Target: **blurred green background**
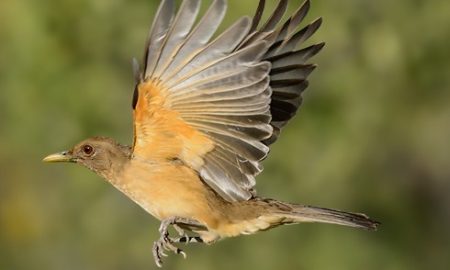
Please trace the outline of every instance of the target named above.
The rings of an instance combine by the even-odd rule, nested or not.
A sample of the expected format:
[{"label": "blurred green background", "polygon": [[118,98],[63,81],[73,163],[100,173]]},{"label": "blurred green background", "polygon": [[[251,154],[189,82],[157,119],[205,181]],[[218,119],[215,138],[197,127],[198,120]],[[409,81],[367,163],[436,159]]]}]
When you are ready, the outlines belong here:
[{"label": "blurred green background", "polygon": [[[326,41],[326,48],[312,60],[320,66],[312,75],[304,104],[297,118],[286,128],[265,164],[266,170],[258,179],[259,194],[285,200],[366,213],[382,222],[382,227],[375,233],[328,225],[308,224],[284,227],[252,236],[226,240],[209,247],[198,245],[187,246],[188,260],[173,255],[166,259],[165,269],[356,269],[450,269],[450,1],[403,0],[393,1],[348,0],[336,1],[312,0],[312,9],[307,20],[322,16],[325,23],[309,43]],[[0,5],[0,269],[155,269],[151,253],[152,242],[158,237],[158,222],[120,193],[88,170],[68,163],[52,166],[40,163],[45,154],[68,148],[85,137],[103,135],[114,137],[124,144],[132,141],[131,98],[133,83],[130,60],[134,56],[141,56],[149,25],[159,1],[141,0],[1,0]],[[253,14],[258,1],[230,1],[228,15],[223,25],[228,25],[240,16]],[[294,11],[301,1],[291,0],[289,11]],[[269,1],[268,6],[273,8],[277,1]]]}]

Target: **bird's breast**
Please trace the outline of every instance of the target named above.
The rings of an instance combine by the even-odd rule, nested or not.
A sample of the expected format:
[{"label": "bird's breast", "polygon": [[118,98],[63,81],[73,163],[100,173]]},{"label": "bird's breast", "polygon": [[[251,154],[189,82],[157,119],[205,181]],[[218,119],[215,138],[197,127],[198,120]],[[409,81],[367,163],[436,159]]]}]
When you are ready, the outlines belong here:
[{"label": "bird's breast", "polygon": [[150,162],[139,160],[131,160],[112,184],[149,213],[160,220],[175,216],[190,218],[194,218],[200,221],[211,223],[213,218],[211,206],[211,199],[204,184],[199,178],[197,173],[188,167],[168,161],[162,162]]}]

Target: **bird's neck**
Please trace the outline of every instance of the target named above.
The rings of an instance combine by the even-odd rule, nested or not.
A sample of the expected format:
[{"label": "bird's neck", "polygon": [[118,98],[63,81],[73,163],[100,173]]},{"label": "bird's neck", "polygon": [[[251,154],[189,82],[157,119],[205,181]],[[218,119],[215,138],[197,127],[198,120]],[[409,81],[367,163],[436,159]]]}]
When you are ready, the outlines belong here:
[{"label": "bird's neck", "polygon": [[108,181],[112,183],[117,182],[121,176],[124,169],[130,161],[131,153],[131,147],[122,145],[117,145],[114,150],[110,151],[110,157],[109,168],[104,170],[99,170],[95,172]]}]

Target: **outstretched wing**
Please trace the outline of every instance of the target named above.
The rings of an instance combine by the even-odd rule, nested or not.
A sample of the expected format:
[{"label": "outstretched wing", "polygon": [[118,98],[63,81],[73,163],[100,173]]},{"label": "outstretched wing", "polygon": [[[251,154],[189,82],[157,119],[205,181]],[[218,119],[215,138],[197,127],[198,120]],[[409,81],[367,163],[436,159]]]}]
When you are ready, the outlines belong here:
[{"label": "outstretched wing", "polygon": [[163,0],[155,17],[149,36],[142,71],[135,62],[137,84],[133,98],[135,140],[132,156],[150,161],[178,160],[197,171],[203,180],[227,201],[246,200],[254,195],[255,176],[262,171],[261,161],[267,157],[269,145],[277,139],[280,129],[296,112],[301,102],[301,94],[307,86],[307,77],[315,66],[305,62],[322,48],[323,44],[314,45],[297,51],[296,46],[309,38],[320,27],[321,19],[317,20],[298,31],[298,27],[309,9],[309,0],[305,2],[283,25],[279,24],[287,8],[288,0],[281,0],[269,19],[262,26],[258,27],[266,1],[261,0],[254,18],[243,17],[216,38],[210,41],[226,12],[226,0],[214,0],[199,22],[193,27],[200,8],[201,0],[184,0],[176,14],[174,0]]}]

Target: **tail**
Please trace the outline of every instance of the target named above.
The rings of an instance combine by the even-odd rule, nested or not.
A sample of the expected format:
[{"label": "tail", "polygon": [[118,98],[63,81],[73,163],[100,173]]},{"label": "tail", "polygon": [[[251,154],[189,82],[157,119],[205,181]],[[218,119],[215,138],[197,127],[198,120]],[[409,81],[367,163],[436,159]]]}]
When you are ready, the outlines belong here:
[{"label": "tail", "polygon": [[311,206],[297,205],[293,205],[293,211],[286,213],[286,217],[296,223],[299,222],[316,222],[334,224],[342,225],[352,227],[361,228],[369,230],[376,230],[380,223],[369,218],[367,215],[358,213],[352,213],[336,210],[330,209]]},{"label": "tail", "polygon": [[372,231],[376,230],[380,222],[371,219],[364,214],[357,213],[353,213],[330,209],[318,207],[295,204],[286,203],[275,200],[268,199],[264,199],[263,202],[267,204],[269,212],[267,217],[278,217],[279,219],[273,223],[271,227],[284,224],[289,224],[307,222],[315,222],[342,225],[352,227],[361,228]]}]

